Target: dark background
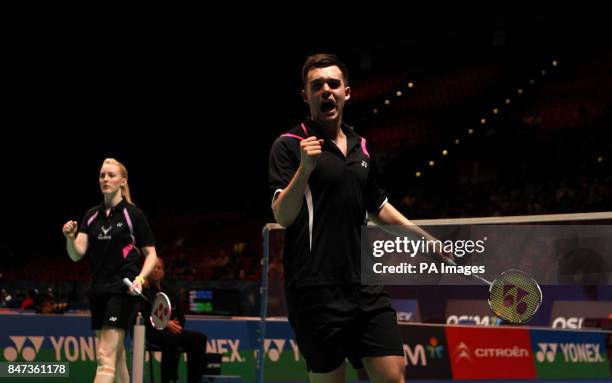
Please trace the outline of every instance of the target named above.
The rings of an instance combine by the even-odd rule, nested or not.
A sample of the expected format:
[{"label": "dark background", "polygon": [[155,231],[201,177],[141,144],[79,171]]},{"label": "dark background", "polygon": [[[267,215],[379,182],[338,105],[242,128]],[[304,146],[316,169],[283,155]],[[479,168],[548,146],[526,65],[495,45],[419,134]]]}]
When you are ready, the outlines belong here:
[{"label": "dark background", "polygon": [[[206,5],[198,9],[82,10],[31,10],[18,14],[9,30],[4,58],[7,86],[2,148],[4,207],[2,251],[26,256],[29,248],[46,246],[50,258],[62,256],[61,224],[70,218],[80,220],[86,209],[102,200],[96,178],[103,158],[113,156],[128,166],[133,199],[153,221],[171,225],[175,215],[235,212],[259,223],[251,229],[258,234],[263,223],[271,221],[267,188],[267,159],[270,146],[277,136],[299,122],[307,111],[299,96],[301,64],[306,56],[319,51],[337,53],[349,67],[357,109],[348,108],[346,120],[358,124],[368,112],[367,105],[359,104],[358,87],[375,74],[401,70],[430,79],[455,67],[493,58],[516,64],[518,78],[558,54],[572,61],[610,56],[610,8],[601,2],[492,2],[476,4],[429,1],[398,6],[395,2],[300,2],[276,6],[257,3],[245,6],[238,3]],[[406,157],[406,162],[382,168],[383,177],[396,179],[418,159]],[[411,185],[416,190],[438,182],[432,177]],[[610,147],[601,139],[598,150],[603,153]]]}]

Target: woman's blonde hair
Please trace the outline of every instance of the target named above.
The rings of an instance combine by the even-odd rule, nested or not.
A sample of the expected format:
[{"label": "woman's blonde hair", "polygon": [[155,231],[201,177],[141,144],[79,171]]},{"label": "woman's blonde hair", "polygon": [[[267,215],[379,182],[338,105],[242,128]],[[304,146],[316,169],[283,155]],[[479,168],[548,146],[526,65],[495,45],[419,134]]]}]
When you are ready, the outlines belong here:
[{"label": "woman's blonde hair", "polygon": [[121,194],[129,203],[133,203],[131,197],[130,191],[128,183],[128,172],[126,167],[120,162],[113,158],[106,158],[103,162],[102,166],[109,164],[110,165],[114,165],[118,166],[121,176],[126,179],[126,184],[121,186]]}]

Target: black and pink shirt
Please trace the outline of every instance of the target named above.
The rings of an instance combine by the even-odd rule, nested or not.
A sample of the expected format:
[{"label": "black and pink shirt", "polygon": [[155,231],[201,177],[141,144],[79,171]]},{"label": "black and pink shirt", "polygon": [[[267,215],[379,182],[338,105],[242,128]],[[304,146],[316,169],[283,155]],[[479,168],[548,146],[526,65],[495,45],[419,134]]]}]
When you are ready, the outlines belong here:
[{"label": "black and pink shirt", "polygon": [[[347,153],[346,157],[331,140],[326,140],[323,146],[323,152],[308,182],[302,208],[295,221],[286,230],[284,246],[284,270],[286,287],[360,283],[360,252],[361,228],[367,221],[367,213],[376,215],[387,201],[386,193],[379,185],[376,166],[371,149],[366,140],[355,133],[352,127],[343,124],[342,129],[347,138]],[[272,146],[269,161],[269,185],[270,197],[272,202],[281,190],[288,186],[300,164],[300,141],[311,136],[325,138],[320,129],[312,120],[308,120],[277,138]]]},{"label": "black and pink shirt", "polygon": [[126,289],[121,280],[126,277],[132,280],[138,275],[142,261],[140,248],[155,245],[155,239],[145,216],[141,210],[123,199],[118,205],[112,208],[107,217],[103,203],[88,210],[80,224],[79,231],[88,235],[88,247],[86,255],[91,256],[92,275],[93,279],[92,290],[97,293],[123,293]]}]

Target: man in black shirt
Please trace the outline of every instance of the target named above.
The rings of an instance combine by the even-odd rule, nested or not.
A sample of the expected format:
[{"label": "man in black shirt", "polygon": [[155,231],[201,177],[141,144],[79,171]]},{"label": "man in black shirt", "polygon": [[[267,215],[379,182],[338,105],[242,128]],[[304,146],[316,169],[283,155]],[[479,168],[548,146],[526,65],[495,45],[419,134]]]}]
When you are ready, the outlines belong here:
[{"label": "man in black shirt", "polygon": [[285,283],[290,323],[295,333],[299,348],[305,358],[311,382],[343,382],[345,378],[345,358],[357,369],[364,364],[372,382],[404,382],[404,353],[395,313],[382,286],[362,286],[360,270],[361,229],[368,217],[376,223],[390,225],[402,225],[405,231],[427,238],[431,237],[404,217],[388,202],[385,191],[379,186],[375,158],[366,140],[355,133],[353,128],[342,121],[345,102],[349,100],[348,72],[344,64],[334,55],[318,54],[307,58],[302,70],[304,88],[302,95],[312,114],[302,123],[277,139],[271,148],[269,168],[270,176],[269,183],[273,213],[279,224],[286,227],[284,255]]}]

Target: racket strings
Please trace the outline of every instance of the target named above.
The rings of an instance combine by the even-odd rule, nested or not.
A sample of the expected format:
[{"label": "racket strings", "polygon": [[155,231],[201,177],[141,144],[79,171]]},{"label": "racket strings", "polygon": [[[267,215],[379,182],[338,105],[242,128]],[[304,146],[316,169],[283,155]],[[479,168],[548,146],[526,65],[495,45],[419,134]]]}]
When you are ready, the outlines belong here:
[{"label": "racket strings", "polygon": [[489,303],[493,311],[498,317],[513,323],[524,323],[533,317],[542,301],[542,296],[541,291],[536,281],[523,272],[516,270],[511,270],[504,273],[497,279],[493,283],[490,290],[490,294]]}]

